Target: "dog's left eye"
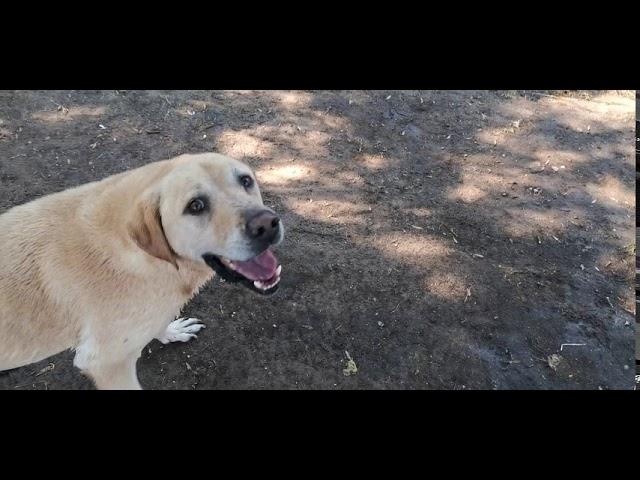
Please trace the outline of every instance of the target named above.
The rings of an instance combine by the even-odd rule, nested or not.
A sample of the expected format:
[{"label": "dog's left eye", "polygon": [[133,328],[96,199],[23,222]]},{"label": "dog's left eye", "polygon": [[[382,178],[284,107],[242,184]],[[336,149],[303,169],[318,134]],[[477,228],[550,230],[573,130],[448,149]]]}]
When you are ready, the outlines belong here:
[{"label": "dog's left eye", "polygon": [[243,187],[248,189],[249,188],[253,185],[253,179],[248,175],[243,175],[239,177],[240,182]]},{"label": "dog's left eye", "polygon": [[195,215],[202,213],[205,209],[206,207],[206,203],[203,199],[199,198],[198,198],[191,200],[186,209],[188,213]]}]

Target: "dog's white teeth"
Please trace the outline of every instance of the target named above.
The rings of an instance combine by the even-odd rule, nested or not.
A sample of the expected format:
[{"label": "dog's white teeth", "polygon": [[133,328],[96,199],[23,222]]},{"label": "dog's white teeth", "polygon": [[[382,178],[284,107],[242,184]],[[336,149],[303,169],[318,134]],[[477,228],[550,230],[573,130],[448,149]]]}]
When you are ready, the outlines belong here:
[{"label": "dog's white teeth", "polygon": [[281,274],[282,268],[280,264],[276,270],[276,275],[279,276]]},{"label": "dog's white teeth", "polygon": [[279,276],[273,283],[267,284],[261,281],[254,281],[253,283],[255,287],[261,290],[267,290],[273,287],[279,283],[280,279]]}]

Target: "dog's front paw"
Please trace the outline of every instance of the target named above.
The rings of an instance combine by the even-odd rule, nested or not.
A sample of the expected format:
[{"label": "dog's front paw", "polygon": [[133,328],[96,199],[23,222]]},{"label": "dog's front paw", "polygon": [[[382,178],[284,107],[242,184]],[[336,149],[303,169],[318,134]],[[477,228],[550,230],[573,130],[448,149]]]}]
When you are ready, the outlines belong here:
[{"label": "dog's front paw", "polygon": [[162,337],[157,339],[164,344],[180,341],[181,342],[186,342],[193,338],[197,338],[196,333],[206,326],[198,319],[194,318],[179,318],[169,324]]}]

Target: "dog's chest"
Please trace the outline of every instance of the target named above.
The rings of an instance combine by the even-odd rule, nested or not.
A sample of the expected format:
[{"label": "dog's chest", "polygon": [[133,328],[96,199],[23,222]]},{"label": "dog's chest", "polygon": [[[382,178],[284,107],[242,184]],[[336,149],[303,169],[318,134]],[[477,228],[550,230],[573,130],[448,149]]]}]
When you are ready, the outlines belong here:
[{"label": "dog's chest", "polygon": [[214,273],[209,267],[205,266],[195,265],[191,262],[179,262],[179,294],[185,297],[185,301],[187,301],[197,294],[202,286],[213,277]]}]

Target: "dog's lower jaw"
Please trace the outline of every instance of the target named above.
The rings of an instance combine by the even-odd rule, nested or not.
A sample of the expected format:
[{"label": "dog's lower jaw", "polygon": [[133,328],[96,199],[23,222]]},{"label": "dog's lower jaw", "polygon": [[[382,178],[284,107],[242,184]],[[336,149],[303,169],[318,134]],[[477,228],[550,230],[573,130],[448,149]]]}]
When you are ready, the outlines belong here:
[{"label": "dog's lower jaw", "polygon": [[218,276],[227,282],[232,283],[239,283],[251,290],[262,295],[273,295],[278,289],[279,285],[277,284],[267,290],[263,290],[255,286],[253,281],[227,268],[221,260],[216,256],[212,254],[206,254],[202,256],[205,263],[211,267]]}]

